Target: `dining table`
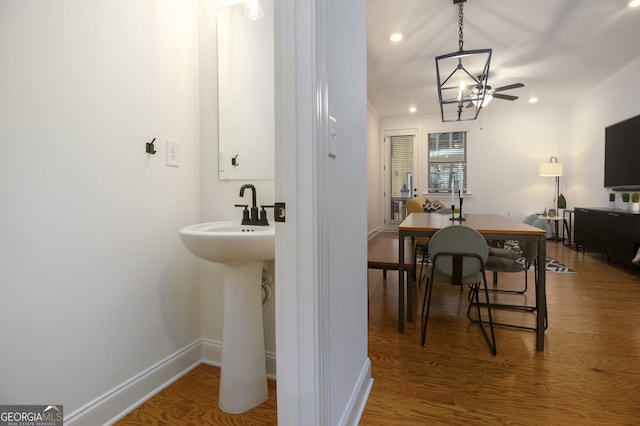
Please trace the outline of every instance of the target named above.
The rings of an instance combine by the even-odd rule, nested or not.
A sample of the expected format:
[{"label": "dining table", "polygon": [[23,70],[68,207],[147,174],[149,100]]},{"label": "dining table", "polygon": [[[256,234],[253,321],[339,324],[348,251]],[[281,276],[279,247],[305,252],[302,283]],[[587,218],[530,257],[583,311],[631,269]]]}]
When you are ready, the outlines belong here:
[{"label": "dining table", "polygon": [[[471,213],[465,214],[464,218],[435,213],[411,213],[398,227],[399,242],[398,247],[398,259],[405,259],[405,238],[422,237],[429,237],[441,229],[450,226],[467,226],[475,229],[479,232],[489,241],[514,240],[538,241],[537,266],[538,283],[535,287],[536,321],[535,333],[536,347],[537,351],[544,351],[544,343],[546,308],[546,231],[499,214],[479,214]],[[405,316],[405,282],[404,263],[399,261],[399,292],[398,315],[398,332],[404,332]],[[407,310],[406,308],[407,321],[412,322],[413,303],[412,286],[407,284],[406,290]]]}]

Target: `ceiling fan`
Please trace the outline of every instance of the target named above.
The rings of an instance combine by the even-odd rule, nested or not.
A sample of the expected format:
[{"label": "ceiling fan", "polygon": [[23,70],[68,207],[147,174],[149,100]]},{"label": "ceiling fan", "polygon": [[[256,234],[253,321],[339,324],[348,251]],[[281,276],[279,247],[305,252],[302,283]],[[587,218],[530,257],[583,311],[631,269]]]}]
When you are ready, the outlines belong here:
[{"label": "ceiling fan", "polygon": [[[498,93],[499,92],[525,87],[523,83],[515,83],[508,85],[499,87],[494,89],[490,86],[486,86],[486,90],[485,97],[482,107],[486,107],[490,101],[494,98],[512,101],[516,100],[520,97],[508,94]],[[474,90],[476,93],[482,89],[482,83],[476,85]],[[469,108],[474,106],[473,100],[465,107]],[[483,76],[479,76],[479,81],[482,82],[482,77]]]},{"label": "ceiling fan", "polygon": [[499,92],[524,87],[524,83],[516,83],[504,86],[491,90],[491,86],[487,86],[488,94],[491,94],[495,98],[507,100],[512,101],[518,99],[518,96],[515,96],[506,94],[496,93]]}]

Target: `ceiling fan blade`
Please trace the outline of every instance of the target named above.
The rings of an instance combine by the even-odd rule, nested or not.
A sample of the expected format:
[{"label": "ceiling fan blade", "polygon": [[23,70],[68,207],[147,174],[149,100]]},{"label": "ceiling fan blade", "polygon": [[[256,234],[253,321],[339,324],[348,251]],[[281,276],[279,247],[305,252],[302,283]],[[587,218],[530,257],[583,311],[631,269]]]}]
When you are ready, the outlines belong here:
[{"label": "ceiling fan blade", "polygon": [[499,87],[495,89],[494,88],[494,92],[498,92],[501,91],[514,89],[524,87],[524,84],[522,83],[516,83],[510,85]]},{"label": "ceiling fan blade", "polygon": [[518,99],[518,96],[508,95],[504,94],[494,93],[493,96],[495,98],[512,101]]}]

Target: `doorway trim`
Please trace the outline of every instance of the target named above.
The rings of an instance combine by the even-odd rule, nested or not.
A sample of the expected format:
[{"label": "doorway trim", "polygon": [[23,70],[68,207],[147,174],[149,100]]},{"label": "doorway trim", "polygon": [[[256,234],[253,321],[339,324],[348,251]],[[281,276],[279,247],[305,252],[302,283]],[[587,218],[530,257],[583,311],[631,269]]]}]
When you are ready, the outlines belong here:
[{"label": "doorway trim", "polygon": [[275,27],[275,105],[276,127],[275,162],[275,199],[286,204],[286,222],[276,224],[276,363],[278,382],[278,423],[284,425],[324,425],[330,417],[328,374],[330,355],[329,351],[328,302],[327,285],[322,285],[328,278],[328,260],[326,238],[326,218],[320,206],[326,191],[321,172],[325,169],[318,141],[328,136],[328,115],[326,63],[326,0],[281,0],[274,3]]}]

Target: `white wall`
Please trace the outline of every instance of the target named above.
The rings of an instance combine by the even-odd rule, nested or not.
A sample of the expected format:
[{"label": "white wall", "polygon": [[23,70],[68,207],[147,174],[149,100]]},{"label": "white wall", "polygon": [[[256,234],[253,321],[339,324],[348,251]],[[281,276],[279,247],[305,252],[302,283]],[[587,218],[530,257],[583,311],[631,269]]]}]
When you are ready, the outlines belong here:
[{"label": "white wall", "polygon": [[[0,145],[0,192],[2,219],[0,226],[0,343],[0,400],[4,404],[64,404],[65,420],[90,403],[200,339],[199,290],[196,262],[178,240],[178,228],[199,221],[199,150],[197,1],[176,0],[148,1],[113,0],[37,2],[3,0],[0,6]],[[180,168],[165,167],[165,138],[181,141]],[[156,136],[157,155],[145,154],[145,144]]]},{"label": "white wall", "polygon": [[568,201],[572,206],[591,207],[608,207],[608,190],[604,188],[604,130],[607,126],[640,114],[640,86],[637,81],[640,70],[640,58],[638,58],[604,81],[571,105],[569,120],[571,132],[566,145],[562,147],[562,154],[565,159],[566,177],[562,178],[566,184]]},{"label": "white wall", "polygon": [[469,142],[469,156],[474,158],[469,167],[469,178],[474,179],[471,188],[474,195],[464,202],[465,209],[469,203],[468,212],[485,212],[509,215],[520,221],[530,214],[542,212],[546,208],[554,208],[555,188],[555,178],[538,176],[539,164],[547,162],[551,156],[562,158],[559,154],[560,147],[566,138],[568,109],[565,107],[526,105],[522,107],[499,111],[486,110],[480,122],[480,129],[477,135],[477,143]]}]

